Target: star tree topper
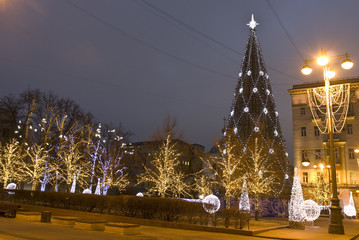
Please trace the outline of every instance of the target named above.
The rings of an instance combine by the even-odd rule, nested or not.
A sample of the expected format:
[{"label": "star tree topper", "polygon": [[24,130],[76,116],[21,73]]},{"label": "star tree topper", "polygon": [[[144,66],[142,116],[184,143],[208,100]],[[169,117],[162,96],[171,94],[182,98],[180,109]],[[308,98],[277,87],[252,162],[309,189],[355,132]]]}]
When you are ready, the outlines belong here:
[{"label": "star tree topper", "polygon": [[254,16],[252,13],[251,20],[251,21],[247,24],[250,28],[254,30],[257,25],[259,25],[259,23],[258,23],[254,20]]}]

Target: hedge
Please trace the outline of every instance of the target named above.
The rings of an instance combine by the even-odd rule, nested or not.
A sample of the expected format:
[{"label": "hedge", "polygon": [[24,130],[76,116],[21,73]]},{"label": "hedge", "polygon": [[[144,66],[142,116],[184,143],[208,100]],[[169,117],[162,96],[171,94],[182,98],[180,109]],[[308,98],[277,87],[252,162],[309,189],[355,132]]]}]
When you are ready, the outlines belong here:
[{"label": "hedge", "polygon": [[155,197],[141,197],[126,195],[110,196],[106,196],[90,194],[75,193],[53,192],[44,192],[24,190],[0,190],[0,200],[9,201],[20,203],[67,209],[90,212],[102,213],[139,218],[160,220],[164,221],[206,225],[212,224],[214,226],[218,225],[220,221],[227,227],[232,226],[236,228],[241,228],[249,222],[249,214],[241,212],[236,209],[222,209],[214,214],[208,214],[203,208],[202,203],[184,201],[186,200]]}]

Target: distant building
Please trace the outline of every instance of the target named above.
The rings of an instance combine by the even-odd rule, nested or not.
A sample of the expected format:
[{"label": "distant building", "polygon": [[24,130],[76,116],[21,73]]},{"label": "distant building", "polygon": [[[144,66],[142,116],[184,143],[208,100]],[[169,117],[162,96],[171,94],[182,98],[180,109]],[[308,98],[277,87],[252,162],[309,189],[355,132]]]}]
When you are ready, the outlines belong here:
[{"label": "distant building", "polygon": [[[307,89],[324,86],[324,81],[307,84],[294,85],[292,89],[288,90],[292,99],[293,139],[294,167],[298,168],[298,173],[300,176],[302,184],[306,185],[315,184],[318,178],[323,174],[330,179],[329,156],[329,135],[320,132],[314,121],[310,107],[308,103]],[[343,130],[339,133],[334,134],[335,157],[336,165],[338,189],[339,194],[346,189],[351,190],[355,200],[358,200],[359,185],[359,91],[359,78],[354,78],[334,81],[330,81],[332,85],[346,83],[350,83],[350,100],[347,118]],[[306,159],[310,161],[310,166],[303,166],[302,161]],[[358,201],[356,202],[358,207]]]}]

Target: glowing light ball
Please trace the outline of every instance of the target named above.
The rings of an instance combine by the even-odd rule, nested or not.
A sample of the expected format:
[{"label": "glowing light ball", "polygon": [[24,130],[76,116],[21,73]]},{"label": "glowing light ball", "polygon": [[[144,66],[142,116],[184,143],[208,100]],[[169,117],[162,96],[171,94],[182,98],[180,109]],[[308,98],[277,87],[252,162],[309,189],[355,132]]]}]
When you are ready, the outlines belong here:
[{"label": "glowing light ball", "polygon": [[302,206],[305,213],[305,217],[306,221],[313,221],[317,219],[320,215],[320,208],[317,203],[312,200],[308,200],[304,201]]},{"label": "glowing light ball", "polygon": [[85,189],[83,192],[83,194],[92,194],[91,190],[89,189]]},{"label": "glowing light ball", "polygon": [[138,197],[143,197],[144,196],[143,193],[139,192],[135,195]]},{"label": "glowing light ball", "polygon": [[17,189],[17,187],[15,183],[9,183],[6,188],[6,189],[10,189],[13,190]]},{"label": "glowing light ball", "polygon": [[204,210],[211,214],[212,214],[218,211],[220,207],[220,202],[217,196],[210,194],[212,195],[207,195],[202,202],[203,202],[203,206]]}]

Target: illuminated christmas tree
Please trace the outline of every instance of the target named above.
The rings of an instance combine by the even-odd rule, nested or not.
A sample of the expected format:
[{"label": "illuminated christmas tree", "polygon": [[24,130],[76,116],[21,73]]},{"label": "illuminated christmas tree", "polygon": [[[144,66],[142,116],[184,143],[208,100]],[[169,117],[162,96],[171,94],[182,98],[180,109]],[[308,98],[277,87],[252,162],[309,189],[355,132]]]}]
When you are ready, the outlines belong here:
[{"label": "illuminated christmas tree", "polygon": [[300,177],[297,174],[297,168],[294,169],[293,186],[292,184],[291,198],[289,204],[289,224],[290,228],[293,228],[304,229],[305,218],[306,216],[305,212],[303,208],[303,201],[304,203],[302,189],[300,181]]},{"label": "illuminated christmas tree", "polygon": [[[252,153],[254,148],[256,141],[261,147],[261,152],[264,166],[270,166],[269,172],[275,176],[271,184],[273,196],[278,196],[284,188],[288,179],[289,163],[284,139],[281,130],[272,90],[269,80],[269,76],[265,66],[260,45],[257,38],[255,29],[258,24],[254,19],[252,14],[252,19],[249,24],[250,29],[250,33],[236,87],[226,129],[224,135],[229,134],[229,131],[234,132],[239,141],[238,147],[241,148],[242,155],[240,159],[253,159]],[[250,161],[242,161],[244,163]],[[247,169],[244,165],[243,169]],[[269,177],[264,175],[264,178]]]}]

